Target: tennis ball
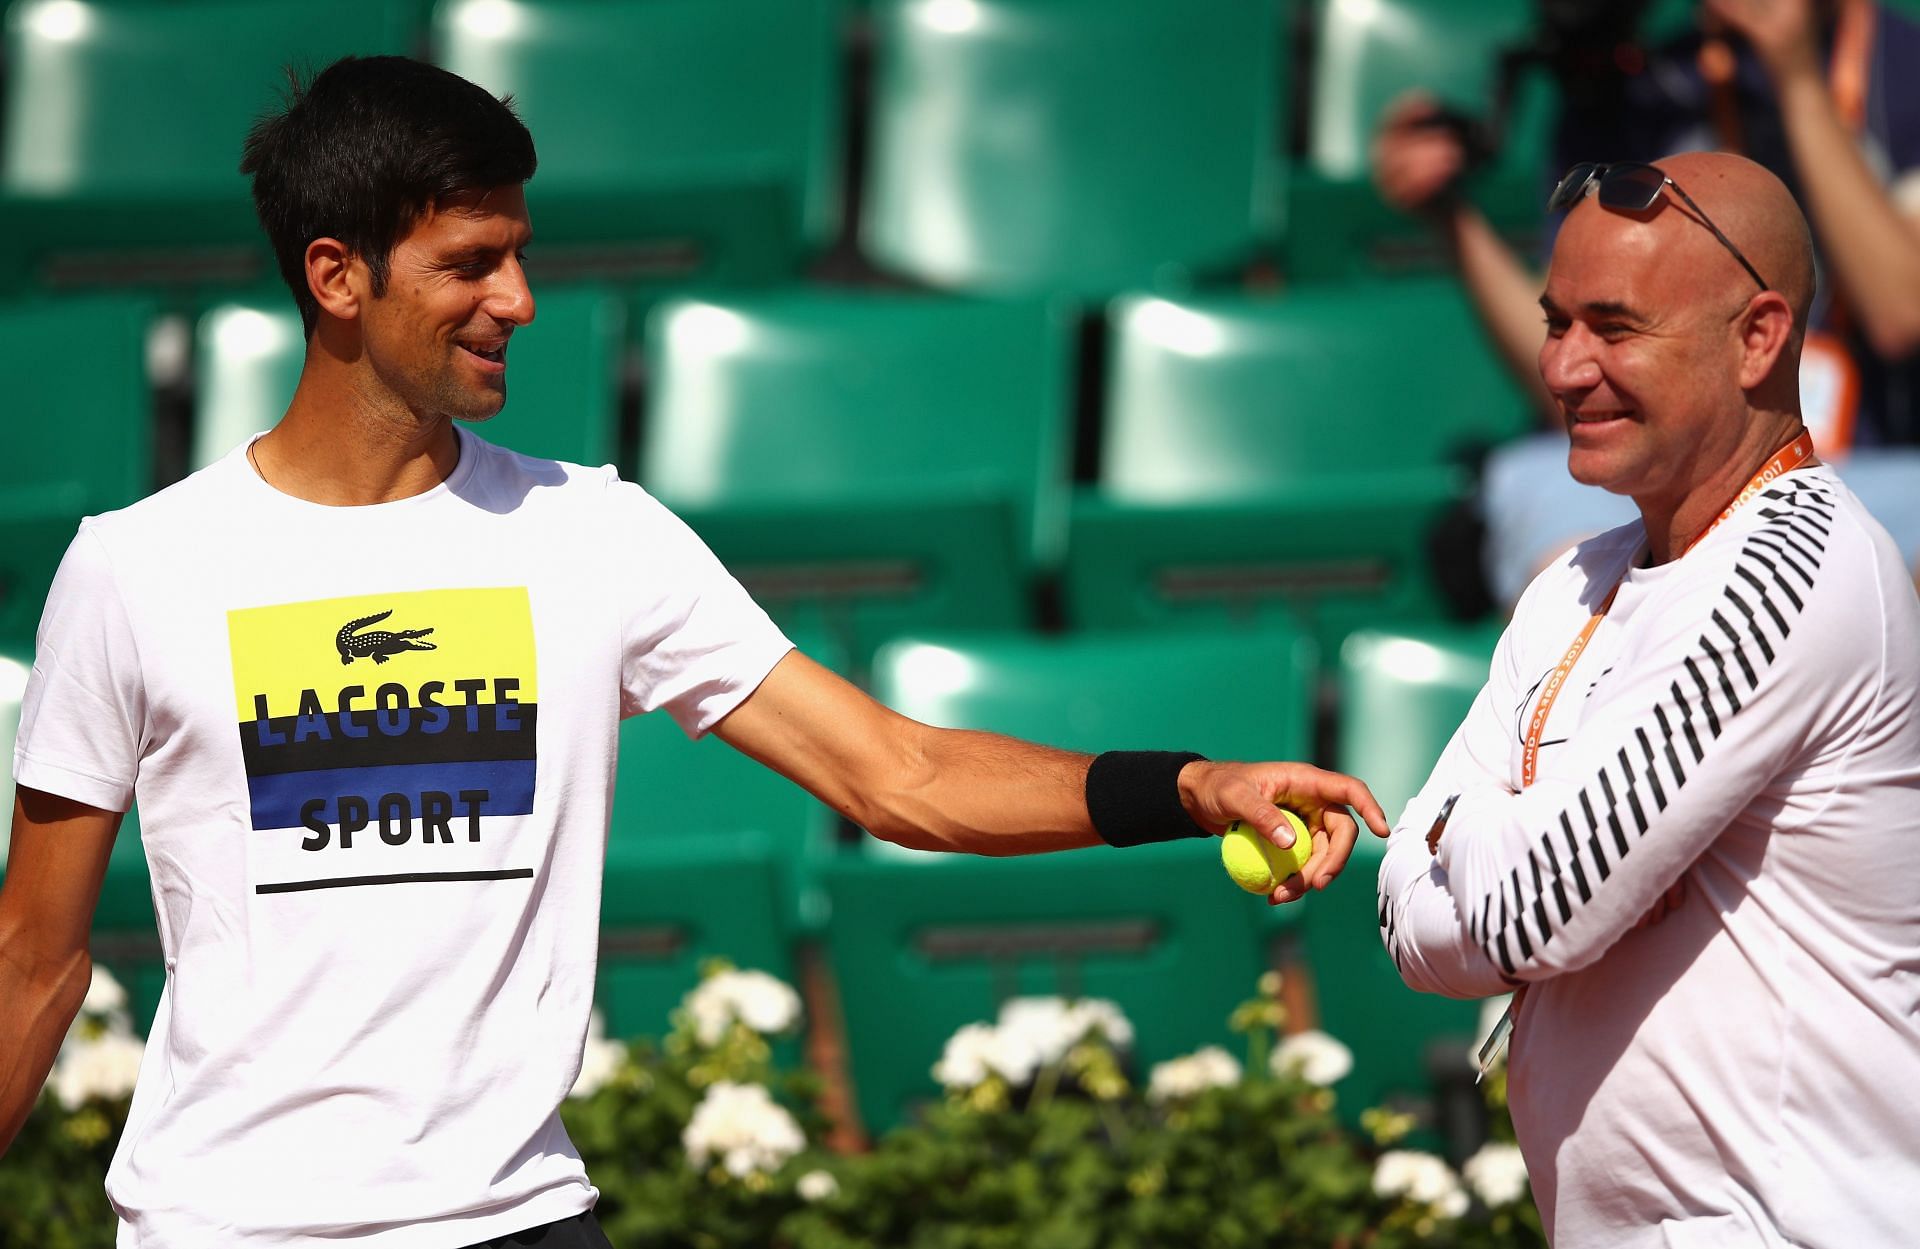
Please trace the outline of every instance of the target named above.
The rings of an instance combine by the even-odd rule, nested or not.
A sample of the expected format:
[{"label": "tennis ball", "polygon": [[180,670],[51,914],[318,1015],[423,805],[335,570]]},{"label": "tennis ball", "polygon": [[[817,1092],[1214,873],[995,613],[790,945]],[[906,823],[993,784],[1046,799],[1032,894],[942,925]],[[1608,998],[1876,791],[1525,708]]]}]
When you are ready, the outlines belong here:
[{"label": "tennis ball", "polygon": [[1280,849],[1257,832],[1238,821],[1230,823],[1222,839],[1221,856],[1226,870],[1237,885],[1250,893],[1269,894],[1284,880],[1302,869],[1312,854],[1312,843],[1304,823],[1294,812],[1283,807],[1279,811],[1293,830],[1295,839],[1292,848]]}]

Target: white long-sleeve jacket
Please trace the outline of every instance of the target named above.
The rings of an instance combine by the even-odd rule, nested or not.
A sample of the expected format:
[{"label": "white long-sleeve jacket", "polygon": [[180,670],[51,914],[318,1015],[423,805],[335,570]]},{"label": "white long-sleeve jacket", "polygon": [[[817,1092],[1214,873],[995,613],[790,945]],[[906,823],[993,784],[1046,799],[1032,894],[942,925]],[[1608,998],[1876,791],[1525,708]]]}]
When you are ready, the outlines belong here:
[{"label": "white long-sleeve jacket", "polygon": [[[1410,987],[1455,996],[1484,996],[1527,985],[1511,1051],[1511,1107],[1536,1194],[1559,1249],[1720,1246],[1887,1246],[1920,1244],[1920,859],[1920,601],[1891,541],[1827,467],[1796,471],[1765,490],[1677,561],[1635,569],[1643,538],[1637,523],[1585,543],[1533,582],[1496,650],[1488,683],[1395,830],[1379,877],[1382,937]],[[1543,682],[1616,582],[1620,590],[1555,703],[1542,736],[1537,783],[1521,789],[1521,742]],[[1682,904],[1658,924],[1636,926],[1676,881],[1686,886]],[[1449,796],[1458,795],[1436,857],[1424,843],[1430,823]]]}]

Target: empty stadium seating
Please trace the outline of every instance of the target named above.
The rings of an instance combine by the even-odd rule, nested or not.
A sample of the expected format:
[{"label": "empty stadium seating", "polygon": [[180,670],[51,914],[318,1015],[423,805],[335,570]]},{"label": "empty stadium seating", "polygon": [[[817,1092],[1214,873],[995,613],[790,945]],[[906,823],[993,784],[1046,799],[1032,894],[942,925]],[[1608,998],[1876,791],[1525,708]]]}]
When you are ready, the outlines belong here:
[{"label": "empty stadium seating", "polygon": [[549,273],[571,267],[642,281],[709,279],[764,280],[792,273],[803,248],[831,240],[839,220],[840,83],[837,0],[664,0],[619,4],[588,0],[442,0],[433,13],[433,52],[438,63],[513,100],[536,139],[541,164],[528,196],[539,243],[533,253]]},{"label": "empty stadium seating", "polygon": [[[793,951],[824,919],[825,903],[816,879],[817,866],[832,850],[838,816],[801,789],[713,736],[692,742],[663,711],[623,721],[604,889],[602,953],[598,995],[612,1035],[663,1035],[672,1006],[698,981],[702,961],[717,957],[793,979]],[[802,638],[802,651],[835,669],[843,662],[820,641]]]},{"label": "empty stadium seating", "polygon": [[1427,550],[1427,528],[1468,489],[1456,451],[1524,429],[1527,409],[1478,331],[1461,291],[1450,280],[1408,280],[1378,287],[1300,289],[1275,297],[1128,298],[1113,306],[1105,455],[1098,484],[1074,502],[1065,587],[1070,618],[1086,627],[1127,627],[1179,621],[1233,623],[1284,615],[1312,627],[1330,649],[1347,630],[1381,618],[1433,616],[1440,609]]},{"label": "empty stadium seating", "polygon": [[318,69],[342,55],[410,52],[415,15],[411,0],[365,0],[316,6],[297,0],[21,0],[6,11],[5,133],[0,134],[0,229],[11,242],[0,254],[0,287],[158,282],[217,288],[272,276],[273,264],[253,215],[246,182],[237,172],[242,140],[255,117],[272,106],[285,87],[287,66]]},{"label": "empty stadium seating", "polygon": [[871,136],[872,166],[864,196],[865,249],[885,267],[935,285],[983,291],[1055,290],[1091,295],[1230,266],[1279,226],[1287,113],[1285,25],[1277,5],[1218,0],[1171,5],[1155,0],[874,0],[876,64]]},{"label": "empty stadium seating", "polygon": [[642,482],[687,519],[777,618],[827,633],[857,662],[891,632],[930,625],[1003,626],[1024,621],[1028,578],[1058,555],[1065,486],[1068,330],[1041,303],[978,303],[899,296],[793,292],[756,299],[674,301],[657,308],[647,322],[646,349],[651,386],[642,453]]},{"label": "empty stadium seating", "polygon": [[8,410],[0,425],[0,642],[30,646],[53,575],[83,516],[127,505],[153,489],[153,431],[145,352],[154,308],[138,296],[101,294],[57,300],[37,300],[0,304],[0,375],[8,380]]}]

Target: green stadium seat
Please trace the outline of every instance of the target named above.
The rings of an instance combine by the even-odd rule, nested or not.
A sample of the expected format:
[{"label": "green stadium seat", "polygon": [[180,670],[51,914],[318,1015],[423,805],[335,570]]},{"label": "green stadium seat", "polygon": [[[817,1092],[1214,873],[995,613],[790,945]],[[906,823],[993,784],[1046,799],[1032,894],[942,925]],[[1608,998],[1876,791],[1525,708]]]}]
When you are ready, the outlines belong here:
[{"label": "green stadium seat", "polygon": [[146,369],[146,339],[153,316],[152,304],[135,296],[90,296],[0,304],[0,375],[8,379],[9,411],[0,425],[0,641],[29,649],[53,575],[83,516],[128,505],[153,488],[153,408]]},{"label": "green stadium seat", "polygon": [[530,252],[544,273],[568,268],[623,278],[767,280],[792,272],[803,249],[828,243],[838,229],[839,5],[835,0],[661,0],[614,5],[597,0],[442,0],[433,13],[433,46],[437,63],[513,100],[536,139],[541,163],[528,195],[539,242]]},{"label": "green stadium seat", "polygon": [[[1354,1104],[1418,1102],[1431,1094],[1426,1046],[1458,1039],[1460,1052],[1472,1042],[1479,1006],[1406,990],[1377,936],[1376,881],[1385,843],[1363,836],[1339,886],[1324,893],[1305,917],[1308,945],[1326,960],[1318,985],[1322,1025],[1356,1050],[1356,1071],[1341,1093]],[[1339,722],[1336,767],[1366,781],[1392,820],[1422,785],[1486,679],[1498,626],[1434,626],[1416,629],[1368,630],[1348,636],[1338,658]]]},{"label": "green stadium seat", "polygon": [[828,635],[858,663],[883,638],[910,628],[1008,626],[1025,620],[1028,578],[1058,558],[1065,509],[1069,332],[1042,304],[980,303],[894,296],[789,293],[723,302],[679,300],[656,307],[645,329],[651,396],[643,437],[642,482],[688,520],[779,620]]},{"label": "green stadium seat", "polygon": [[769,973],[795,984],[792,937],[782,924],[780,882],[774,859],[775,839],[757,830],[715,830],[694,838],[669,839],[640,849],[617,837],[609,846],[602,902],[596,1001],[605,1016],[610,1037],[660,1037],[668,1032],[671,1010],[700,981],[702,964],[716,958]]},{"label": "green stadium seat", "polygon": [[1364,777],[1392,819],[1425,783],[1447,742],[1464,718],[1473,699],[1486,684],[1490,659],[1503,626],[1497,622],[1479,625],[1433,625],[1416,628],[1362,630],[1349,636],[1341,649],[1338,668],[1339,699],[1338,767]]},{"label": "green stadium seat", "polygon": [[[1224,875],[1213,843],[1184,841],[1118,852],[1100,848],[1009,861],[883,849],[840,855],[824,865],[822,877],[831,903],[825,941],[842,1004],[859,1113],[870,1130],[884,1129],[938,1091],[928,1072],[946,1037],[968,1022],[992,1017],[1002,1000],[1019,992],[1105,997],[1117,1001],[1137,1028],[1135,1055],[1140,1068],[1210,1042],[1266,966],[1267,907],[1237,891]],[[954,634],[895,640],[875,657],[875,695],[904,713],[942,726],[992,729],[1075,750],[1179,747],[1221,758],[1302,757],[1308,751],[1313,648],[1295,633],[1279,632],[1046,639],[1020,635]]]},{"label": "green stadium seat", "polygon": [[[625,316],[623,300],[601,287],[571,287],[536,291],[536,322],[515,332],[509,353],[508,404],[491,420],[468,425],[480,437],[526,454],[592,465],[611,463],[617,458],[620,372]],[[192,457],[196,469],[217,460],[254,433],[271,428],[283,415],[297,385],[306,351],[300,321],[287,296],[220,303],[202,315],[196,333],[198,383]]]},{"label": "green stadium seat", "polygon": [[285,85],[285,65],[322,67],[341,55],[409,52],[414,14],[413,0],[367,0],[321,5],[295,0],[17,0],[5,15],[6,97],[0,152],[0,228],[12,243],[0,256],[0,288],[156,281],[200,287],[232,286],[273,276],[273,261],[254,218],[246,182],[237,171],[244,136],[256,116],[274,106]]},{"label": "green stadium seat", "polygon": [[1279,227],[1287,129],[1286,30],[1278,4],[1212,0],[1173,5],[1157,0],[877,0],[873,7],[876,47],[871,173],[864,194],[862,230],[865,251],[889,269],[934,285],[994,292],[1053,291],[1098,295],[1234,265]]},{"label": "green stadium seat", "polygon": [[1019,864],[968,857],[936,871],[871,857],[842,856],[828,876],[834,914],[827,931],[828,953],[841,1000],[859,1115],[868,1130],[877,1133],[905,1120],[914,1106],[940,1095],[930,1072],[947,1038],[968,1022],[991,1021],[1006,998],[1029,993],[1115,1000],[1135,1026],[1134,1065],[1138,1070],[1220,1040],[1224,1020],[1250,995],[1263,968],[1258,935],[1258,901],[1237,893],[1208,844],[1186,843],[1179,858],[1145,848],[1124,852],[1133,862],[1110,852],[1073,852]]},{"label": "green stadium seat", "polygon": [[[1180,748],[1219,758],[1304,758],[1310,751],[1316,655],[1311,642],[1283,625],[1268,630],[1082,634],[1055,637],[1016,633],[957,632],[895,639],[876,656],[870,683],[875,697],[906,716],[943,727],[988,729],[1071,750]],[[952,856],[916,856],[935,866],[953,863]]]},{"label": "green stadium seat", "polygon": [[[668,714],[654,713],[623,721],[608,850],[599,999],[613,1035],[663,1035],[671,1008],[699,981],[701,964],[712,957],[794,979],[794,947],[818,931],[824,920],[825,900],[816,878],[820,863],[833,851],[839,817],[802,789],[711,735],[696,741],[688,739]],[[795,643],[810,657],[837,671],[845,662],[822,641],[802,636]]]},{"label": "green stadium seat", "polygon": [[271,428],[283,415],[298,384],[305,352],[301,323],[289,296],[268,294],[252,300],[221,302],[201,315],[195,330],[196,380],[191,467],[197,470],[218,460],[253,435]]},{"label": "green stadium seat", "polygon": [[[1290,183],[1284,271],[1293,280],[1342,279],[1369,273],[1436,267],[1445,262],[1445,250],[1429,229],[1384,205],[1371,185],[1369,150],[1376,128],[1388,105],[1401,93],[1418,87],[1474,117],[1490,115],[1500,75],[1500,53],[1530,40],[1536,6],[1529,0],[1315,0],[1314,80],[1308,118],[1306,160]],[[1541,75],[1521,74],[1514,84],[1502,153],[1469,183],[1472,195],[1509,234],[1537,230],[1544,215],[1544,155],[1553,112],[1553,91]]]},{"label": "green stadium seat", "polygon": [[1522,431],[1528,420],[1525,402],[1488,347],[1456,282],[1408,278],[1391,285],[1301,288],[1275,298],[1124,299],[1113,305],[1104,459],[1098,482],[1073,504],[1065,582],[1068,615],[1083,628],[1139,627],[1175,622],[1234,623],[1283,615],[1313,629],[1330,652],[1349,629],[1383,618],[1434,616],[1442,608],[1426,548],[1428,528],[1469,489],[1457,452]]},{"label": "green stadium seat", "polygon": [[[613,847],[632,847],[643,853],[663,843],[702,839],[716,832],[751,832],[767,842],[776,872],[782,925],[789,933],[802,934],[818,927],[825,915],[812,875],[820,858],[832,850],[839,816],[798,786],[712,736],[693,742],[667,715],[649,715],[624,721],[612,822]],[[800,649],[824,663],[818,646],[804,644]]]}]

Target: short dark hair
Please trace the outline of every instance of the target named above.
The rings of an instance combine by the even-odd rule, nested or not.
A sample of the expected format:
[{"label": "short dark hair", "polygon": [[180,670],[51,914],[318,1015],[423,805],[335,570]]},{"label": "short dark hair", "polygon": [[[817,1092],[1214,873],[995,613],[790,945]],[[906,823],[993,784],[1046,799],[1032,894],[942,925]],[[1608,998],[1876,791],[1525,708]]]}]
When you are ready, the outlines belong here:
[{"label": "short dark hair", "polygon": [[292,70],[286,109],[257,120],[246,139],[240,171],[251,177],[256,213],[272,245],[282,277],[292,291],[308,336],[317,322],[318,306],[307,285],[304,253],[314,238],[337,238],[369,265],[376,295],[385,294],[391,250],[421,213],[453,196],[524,183],[534,175],[536,158],[531,135],[512,110],[511,98],[497,98],[476,84],[435,66],[402,56],[343,57],[303,84]]}]

